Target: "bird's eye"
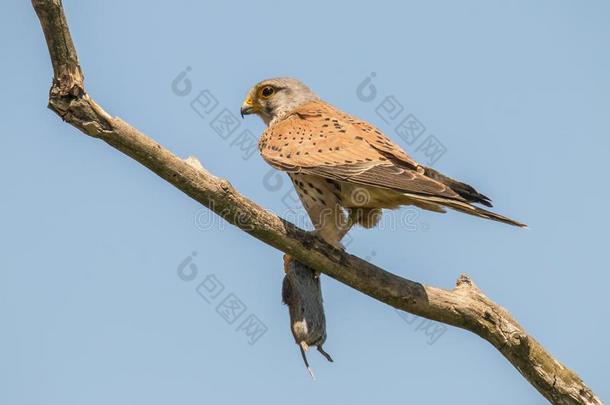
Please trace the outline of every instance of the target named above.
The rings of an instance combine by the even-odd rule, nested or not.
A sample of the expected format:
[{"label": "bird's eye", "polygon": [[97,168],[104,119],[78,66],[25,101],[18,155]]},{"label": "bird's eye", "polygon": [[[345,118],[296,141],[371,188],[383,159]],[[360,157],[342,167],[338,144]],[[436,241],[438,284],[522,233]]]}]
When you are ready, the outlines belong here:
[{"label": "bird's eye", "polygon": [[275,90],[273,87],[269,86],[264,86],[266,87],[263,87],[260,93],[263,98],[268,98],[272,95],[274,94]]}]

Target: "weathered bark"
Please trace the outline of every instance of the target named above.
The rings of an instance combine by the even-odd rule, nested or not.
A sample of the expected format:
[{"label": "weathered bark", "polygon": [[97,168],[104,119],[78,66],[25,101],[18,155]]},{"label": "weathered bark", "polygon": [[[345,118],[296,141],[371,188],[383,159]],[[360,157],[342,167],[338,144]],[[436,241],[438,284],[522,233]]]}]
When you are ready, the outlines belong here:
[{"label": "weathered bark", "polygon": [[81,71],[60,0],[32,0],[33,5],[39,18],[45,36],[54,70],[54,76],[49,99],[49,107],[69,123],[90,136],[98,138],[142,164],[189,196],[256,238],[290,255],[302,263],[393,307],[421,316],[471,331],[491,343],[543,395],[554,404],[601,404],[600,400],[575,373],[554,359],[533,337],[528,334],[508,312],[485,296],[466,275],[460,276],[455,289],[447,290],[424,285],[395,275],[347,253],[337,250],[305,231],[271,213],[238,193],[227,181],[214,176],[201,167],[181,159],[121,119],[109,115],[89,97],[85,90]]}]

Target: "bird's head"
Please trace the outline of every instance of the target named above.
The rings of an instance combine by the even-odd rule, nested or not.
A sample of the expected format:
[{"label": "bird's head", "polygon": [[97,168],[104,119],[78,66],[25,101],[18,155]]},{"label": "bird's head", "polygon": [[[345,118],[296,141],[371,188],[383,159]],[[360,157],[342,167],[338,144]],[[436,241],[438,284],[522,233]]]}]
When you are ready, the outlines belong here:
[{"label": "bird's head", "polygon": [[256,114],[268,125],[273,121],[277,121],[283,117],[293,109],[313,100],[318,100],[318,97],[303,83],[296,79],[288,77],[283,77],[264,80],[253,86],[249,91],[241,107],[241,115]]}]

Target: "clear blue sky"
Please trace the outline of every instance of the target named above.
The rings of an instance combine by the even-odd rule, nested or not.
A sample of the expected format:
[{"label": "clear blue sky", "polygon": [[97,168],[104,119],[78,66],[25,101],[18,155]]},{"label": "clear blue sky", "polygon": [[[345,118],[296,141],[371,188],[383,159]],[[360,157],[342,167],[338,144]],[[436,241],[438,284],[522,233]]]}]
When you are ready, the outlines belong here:
[{"label": "clear blue sky", "polygon": [[[181,156],[196,155],[209,170],[230,180],[241,192],[285,217],[288,185],[263,180],[269,169],[256,153],[246,160],[237,140],[243,129],[258,135],[264,127],[256,118],[240,121],[240,128],[225,140],[212,130],[210,123],[224,107],[236,115],[247,88],[261,79],[281,75],[297,76],[333,104],[376,124],[424,163],[427,157],[419,144],[433,134],[446,150],[434,167],[474,185],[494,200],[497,210],[531,225],[527,231],[454,213],[443,215],[402,210],[392,217],[403,225],[354,232],[348,250],[402,276],[449,289],[461,272],[467,272],[490,297],[506,307],[551,353],[582,376],[602,399],[610,399],[608,337],[608,230],[610,225],[607,157],[610,152],[610,3],[602,1],[529,1],[333,2],[313,0],[302,4],[281,1],[219,2],[180,1],[160,3],[115,0],[100,2],[64,1],[90,94],[112,114],[122,117]],[[313,351],[309,358],[319,380],[309,380],[289,330],[287,310],[280,302],[281,253],[218,221],[212,223],[196,203],[130,159],[67,126],[45,106],[52,72],[40,27],[28,0],[1,4],[0,161],[0,404],[77,404],[326,403],[401,403],[540,404],[546,402],[494,348],[471,333],[407,317],[329,278],[322,278],[328,324],[327,350],[336,360],[331,365]],[[410,113],[426,128],[424,134],[410,145],[395,132],[396,124]],[[220,104],[209,116],[200,117],[189,105],[206,88]],[[387,95],[402,104],[401,116],[386,123],[375,110]],[[253,315],[268,328],[253,344],[239,325]],[[179,97],[172,89],[172,80],[188,66],[192,93]],[[357,96],[357,86],[374,71],[375,99],[368,102]],[[232,324],[224,320],[223,304],[237,297],[244,306]]]}]

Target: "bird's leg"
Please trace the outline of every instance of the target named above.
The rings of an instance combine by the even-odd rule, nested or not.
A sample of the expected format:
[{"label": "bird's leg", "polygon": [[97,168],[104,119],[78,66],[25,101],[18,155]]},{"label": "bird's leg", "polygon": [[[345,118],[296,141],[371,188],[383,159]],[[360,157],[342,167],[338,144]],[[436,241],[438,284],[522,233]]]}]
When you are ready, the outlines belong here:
[{"label": "bird's leg", "polygon": [[330,227],[317,227],[313,234],[322,239],[337,249],[342,251],[346,250],[341,241],[353,226],[355,223],[349,216],[347,219],[341,218],[339,223],[334,224],[334,226]]},{"label": "bird's leg", "polygon": [[317,349],[329,362],[334,362],[332,358],[328,353],[324,351],[321,345],[319,345],[318,344]]},{"label": "bird's leg", "polygon": [[305,205],[308,213],[315,229],[313,234],[339,250],[345,250],[340,242],[352,225],[341,206],[338,203],[331,206],[315,205]]},{"label": "bird's leg", "polygon": [[351,215],[347,218],[347,219],[345,223],[341,226],[339,231],[338,234],[339,241],[342,240],[355,224],[355,223]]}]

